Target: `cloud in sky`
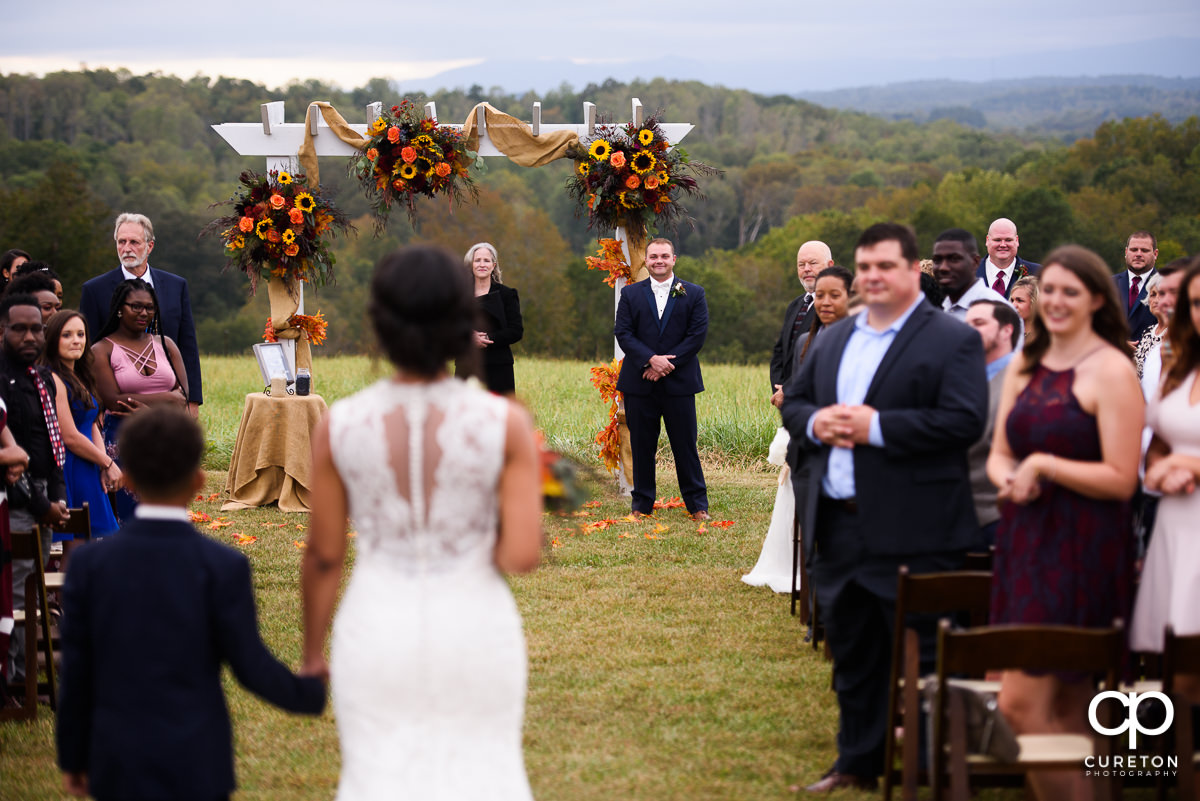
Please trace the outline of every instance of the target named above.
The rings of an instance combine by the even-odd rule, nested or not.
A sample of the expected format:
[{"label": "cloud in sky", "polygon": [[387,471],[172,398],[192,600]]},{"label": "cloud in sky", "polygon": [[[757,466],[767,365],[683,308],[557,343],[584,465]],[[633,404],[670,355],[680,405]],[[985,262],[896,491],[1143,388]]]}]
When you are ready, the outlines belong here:
[{"label": "cloud in sky", "polygon": [[378,76],[406,82],[475,63],[544,58],[595,66],[597,80],[603,80],[605,65],[674,57],[749,68],[757,62],[789,62],[797,67],[880,62],[879,83],[904,79],[882,64],[909,61],[926,64],[972,58],[1019,59],[1079,47],[1137,48],[1139,43],[1168,36],[1200,37],[1200,5],[1193,0],[1148,0],[1134,7],[1125,0],[1019,0],[981,4],[944,0],[846,0],[836,4],[797,0],[695,0],[686,4],[645,4],[629,14],[591,4],[529,0],[518,6],[471,0],[451,4],[415,3],[356,5],[300,0],[249,3],[167,3],[130,0],[115,7],[84,0],[66,0],[52,5],[6,3],[6,41],[0,52],[0,71],[41,73],[61,69],[126,67],[136,74],[155,71],[180,75],[235,76],[279,87],[289,80],[317,78],[351,88]]}]

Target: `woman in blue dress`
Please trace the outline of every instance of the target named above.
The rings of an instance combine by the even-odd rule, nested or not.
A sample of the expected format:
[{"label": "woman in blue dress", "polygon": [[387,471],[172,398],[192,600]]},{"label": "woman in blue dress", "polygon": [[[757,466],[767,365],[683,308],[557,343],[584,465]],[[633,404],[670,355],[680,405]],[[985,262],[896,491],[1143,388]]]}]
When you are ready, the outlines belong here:
[{"label": "woman in blue dress", "polygon": [[[120,469],[106,450],[99,421],[100,406],[97,400],[92,373],[92,356],[86,322],[78,311],[64,310],[53,315],[47,323],[45,337],[46,347],[44,361],[55,373],[56,409],[66,451],[63,469],[69,507],[78,508],[84,502],[89,503],[91,538],[103,537],[116,532],[118,526],[106,493],[118,487],[122,478]],[[73,539],[72,535],[63,535],[55,532],[55,541]]]}]

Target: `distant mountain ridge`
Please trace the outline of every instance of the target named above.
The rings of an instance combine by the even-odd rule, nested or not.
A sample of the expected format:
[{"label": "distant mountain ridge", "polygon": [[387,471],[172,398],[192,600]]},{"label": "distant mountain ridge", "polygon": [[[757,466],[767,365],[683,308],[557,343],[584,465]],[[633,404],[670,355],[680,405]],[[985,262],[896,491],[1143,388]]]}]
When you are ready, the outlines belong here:
[{"label": "distant mountain ridge", "polygon": [[1179,122],[1191,116],[1200,115],[1200,78],[1172,78],[1150,75],[1111,75],[1092,77],[1042,77],[976,82],[949,80],[918,81],[817,92],[800,92],[797,97],[827,107],[861,111],[890,118],[923,121],[947,116],[964,124],[995,129],[1035,129],[1052,135],[1085,136],[1106,120],[1160,114],[1170,122]]}]

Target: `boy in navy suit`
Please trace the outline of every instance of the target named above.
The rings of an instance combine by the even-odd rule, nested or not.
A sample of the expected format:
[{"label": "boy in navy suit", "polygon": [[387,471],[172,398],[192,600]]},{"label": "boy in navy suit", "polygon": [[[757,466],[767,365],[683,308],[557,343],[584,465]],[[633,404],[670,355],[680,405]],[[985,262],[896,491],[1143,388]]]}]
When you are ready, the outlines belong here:
[{"label": "boy in navy suit", "polygon": [[68,793],[99,799],[163,799],[207,801],[227,798],[235,788],[231,726],[221,683],[221,663],[228,663],[242,685],[269,702],[294,712],[320,714],[326,701],[323,678],[297,676],[272,656],[259,637],[248,559],[241,554],[206,538],[192,527],[186,507],[205,482],[201,462],[205,442],[199,425],[183,410],[159,405],[132,414],[122,427],[120,442],[125,478],[143,500],[135,515],[116,536],[85,546],[73,555],[63,593],[62,676],[56,733],[59,763]]}]

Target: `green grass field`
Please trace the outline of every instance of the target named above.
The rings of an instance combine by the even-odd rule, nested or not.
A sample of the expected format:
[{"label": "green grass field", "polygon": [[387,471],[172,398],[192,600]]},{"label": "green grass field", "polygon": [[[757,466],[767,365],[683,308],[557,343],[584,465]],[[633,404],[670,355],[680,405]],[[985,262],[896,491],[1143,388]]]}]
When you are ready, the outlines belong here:
[{"label": "green grass field", "polygon": [[[526,761],[535,796],[542,801],[637,799],[691,801],[795,798],[791,786],[816,780],[832,764],[837,723],[828,662],[801,641],[802,629],[788,613],[787,597],[739,581],[757,559],[775,495],[775,473],[764,458],[778,418],[766,399],[766,368],[705,366],[706,392],[697,399],[702,449],[714,519],[734,521],[731,527],[700,529],[678,509],[659,512],[656,521],[622,522],[585,535],[582,523],[625,516],[630,507],[600,470],[592,492],[599,505],[578,518],[546,518],[546,551],[539,571],[510,580],[526,628],[530,673],[525,729]],[[259,389],[253,360],[217,358],[204,360],[207,399],[203,416],[210,440],[208,497],[193,507],[225,525],[205,533],[231,545],[237,533],[258,538],[240,547],[252,561],[264,640],[287,664],[298,665],[301,631],[298,577],[306,518],[269,508],[221,515],[220,495],[245,393]],[[335,719],[330,711],[318,719],[291,718],[246,693],[227,674],[226,681],[235,730],[239,799],[330,799],[335,792],[339,762]],[[553,447],[591,459],[591,438],[604,422],[604,407],[588,381],[588,364],[527,360],[517,364],[517,386]],[[43,713],[35,723],[0,723],[0,797],[8,801],[64,798],[55,764],[52,719]],[[385,374],[363,357],[317,361],[315,389],[331,401]],[[678,495],[672,470],[659,466],[659,496]],[[867,798],[875,795],[844,790],[832,798]],[[1019,798],[1015,792],[984,798]]]}]

